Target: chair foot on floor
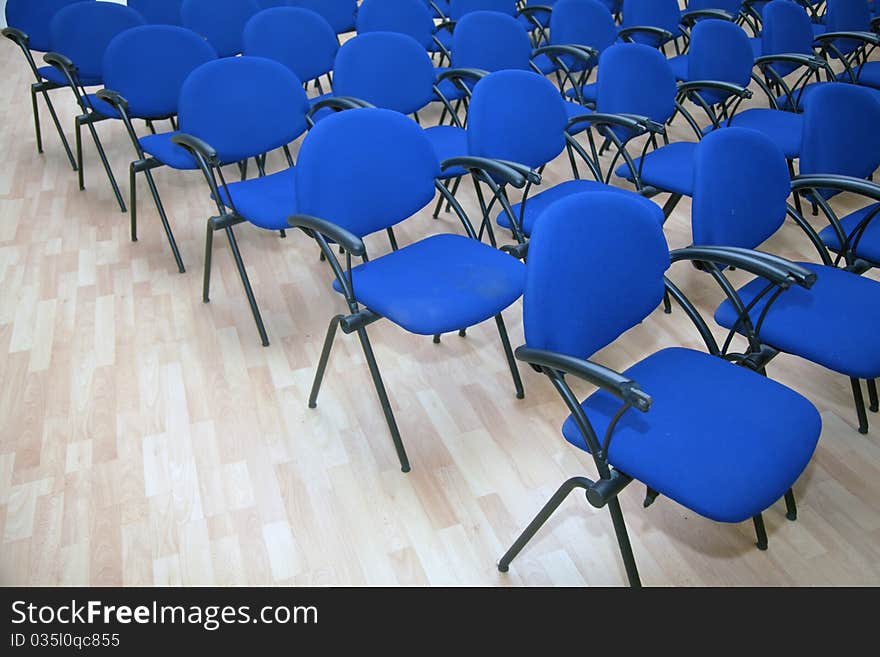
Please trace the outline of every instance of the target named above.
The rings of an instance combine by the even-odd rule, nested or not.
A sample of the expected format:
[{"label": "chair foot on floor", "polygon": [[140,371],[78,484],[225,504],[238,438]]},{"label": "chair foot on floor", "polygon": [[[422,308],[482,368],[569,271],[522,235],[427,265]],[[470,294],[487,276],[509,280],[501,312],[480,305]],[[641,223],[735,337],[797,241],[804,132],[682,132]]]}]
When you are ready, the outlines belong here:
[{"label": "chair foot on floor", "polygon": [[786,512],[786,518],[790,521],[795,521],[797,518],[797,508],[793,490],[789,489],[785,494]]},{"label": "chair foot on floor", "polygon": [[859,433],[864,434],[868,434],[868,423],[866,409],[860,380],[856,378],[851,378],[851,383],[858,421],[859,424],[858,429]]},{"label": "chair foot on floor", "polygon": [[762,515],[760,514],[753,517],[753,521],[756,534],[756,547],[760,550],[765,552],[768,548],[768,541],[765,527]]}]

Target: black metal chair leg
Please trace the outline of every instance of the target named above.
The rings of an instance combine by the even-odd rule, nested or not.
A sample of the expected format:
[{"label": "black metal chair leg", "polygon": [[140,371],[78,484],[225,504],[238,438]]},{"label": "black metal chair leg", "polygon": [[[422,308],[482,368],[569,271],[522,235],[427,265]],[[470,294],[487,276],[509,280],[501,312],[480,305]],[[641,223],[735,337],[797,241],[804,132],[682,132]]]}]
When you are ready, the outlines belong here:
[{"label": "black metal chair leg", "polygon": [[383,383],[367,333],[365,328],[361,327],[357,331],[370,371],[386,420],[401,466],[401,470],[405,473],[411,470],[410,464],[404,448],[397,424]]},{"label": "black metal chair leg", "polygon": [[231,226],[227,226],[225,229],[239,274],[260,336],[262,345],[265,347],[269,346],[269,342],[263,322],[243,261]]},{"label": "black metal chair leg", "polygon": [[593,482],[583,477],[573,477],[562,484],[498,562],[497,567],[500,572],[508,572],[510,564],[513,560],[546,522],[574,488],[587,489]]},{"label": "black metal chair leg", "polygon": [[859,425],[858,431],[862,434],[867,434],[868,430],[868,423],[866,409],[860,382],[859,378],[850,378]]},{"label": "black metal chair leg", "polygon": [[522,382],[510,343],[509,338],[502,315],[499,313],[495,318],[502,344],[514,383],[517,399],[524,399],[524,391]]},{"label": "black metal chair leg", "polygon": [[137,234],[137,194],[136,173],[135,162],[131,162],[129,168],[129,188],[130,198],[129,202],[130,224],[130,235],[132,243],[138,241]]},{"label": "black metal chair leg", "polygon": [[458,333],[460,337],[466,337],[467,333],[467,329],[465,328],[461,328]]},{"label": "black metal chair leg", "polygon": [[443,204],[444,198],[443,194],[439,194],[438,197],[437,203],[433,212],[432,216],[435,220],[439,218],[439,214],[442,208]]},{"label": "black metal chair leg", "polygon": [[664,221],[670,217],[675,208],[682,198],[682,194],[675,193],[670,195],[663,207]]},{"label": "black metal chair leg", "polygon": [[43,149],[41,129],[36,91],[32,85],[31,89],[32,109],[33,113],[37,151],[39,154],[43,154]]},{"label": "black metal chair leg", "polygon": [[786,514],[786,518],[791,521],[795,521],[797,518],[797,507],[793,489],[789,489],[785,494]]},{"label": "black metal chair leg", "polygon": [[127,211],[126,207],[117,183],[96,130],[92,122],[88,122],[88,127],[91,134],[100,158],[104,167],[120,208],[123,213]]},{"label": "black metal chair leg", "polygon": [[877,383],[876,379],[869,379],[867,382],[869,401],[869,410],[876,413],[880,408],[880,403],[878,403],[878,396]]},{"label": "black metal chair leg", "polygon": [[756,545],[759,550],[767,550],[768,546],[768,540],[762,514],[759,513],[753,517],[753,522],[757,538]]},{"label": "black metal chair leg", "polygon": [[41,91],[42,94],[57,132],[69,161],[72,168],[76,171],[78,167],[71,149],[49,95],[46,91]]},{"label": "black metal chair leg", "polygon": [[204,266],[203,283],[203,303],[209,303],[210,299],[210,286],[212,263],[214,226],[213,220],[209,219],[207,223]]},{"label": "black metal chair leg", "polygon": [[637,588],[641,588],[641,583],[637,567],[635,561],[631,545],[618,499],[615,497],[608,502],[608,508],[611,515],[619,547],[620,552],[624,565],[630,587]]},{"label": "black metal chair leg", "polygon": [[[451,196],[454,198],[458,191],[462,179],[461,175],[460,177],[456,178],[450,191]],[[447,213],[451,211],[451,201],[447,200],[446,207],[446,211]]]},{"label": "black metal chair leg", "polygon": [[433,343],[436,344],[440,344],[441,340],[441,334],[435,334],[433,337]]},{"label": "black metal chair leg", "polygon": [[671,299],[668,291],[664,291],[664,295],[663,304],[665,314],[672,314],[672,308]]},{"label": "black metal chair leg", "polygon": [[337,315],[331,319],[325,339],[309,398],[308,407],[314,409],[317,405],[317,399],[329,359],[338,326],[343,316]]},{"label": "black metal chair leg", "polygon": [[75,140],[77,172],[79,188],[81,190],[85,189],[84,183],[83,160],[82,135],[81,131],[82,121],[82,117],[77,116],[75,120]]},{"label": "black metal chair leg", "polygon": [[185,273],[185,268],[175,239],[156,186],[151,170],[147,169],[144,172],[161,221],[168,241],[180,273]]}]

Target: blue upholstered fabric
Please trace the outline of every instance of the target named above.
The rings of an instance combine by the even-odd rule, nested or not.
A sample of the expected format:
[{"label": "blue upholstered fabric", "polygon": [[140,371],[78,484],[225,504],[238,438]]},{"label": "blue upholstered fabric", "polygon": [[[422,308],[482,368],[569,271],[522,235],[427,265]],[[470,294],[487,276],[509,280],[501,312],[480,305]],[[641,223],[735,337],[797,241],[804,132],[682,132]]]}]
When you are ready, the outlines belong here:
[{"label": "blue upholstered fabric", "polygon": [[122,5],[104,2],[85,2],[67,6],[56,13],[50,24],[50,49],[64,55],[73,61],[83,79],[95,82],[102,79],[102,72],[104,52],[115,36],[128,29],[144,24],[144,19],[134,10]]},{"label": "blue upholstered fabric", "polygon": [[[855,246],[853,250],[856,255],[872,263],[880,264],[880,219],[875,212],[880,208],[880,204],[873,204],[852,213],[840,219],[846,237],[854,236],[856,230],[870,213],[875,213],[865,228],[857,242],[853,239],[850,240],[850,247]],[[834,251],[840,250],[840,241],[833,227],[829,225],[820,231],[820,236],[825,244]]]},{"label": "blue upholstered fabric", "polygon": [[241,53],[243,49],[242,39],[245,23],[260,10],[255,0],[184,0],[181,10],[181,21],[182,25],[200,34],[209,41],[220,57],[228,57]]},{"label": "blue upholstered fabric", "polygon": [[[689,79],[688,72],[689,68],[688,63],[688,55],[686,54],[673,56],[668,59],[669,64],[675,76],[676,80],[681,81],[686,81]],[[700,78],[703,79],[712,79],[710,78]]]},{"label": "blue upholstered fabric", "polygon": [[[623,0],[622,27],[649,26],[664,29],[676,36],[681,32],[679,27],[681,16],[678,0]],[[663,42],[658,36],[643,33],[639,33],[632,36],[634,41],[656,47]]]},{"label": "blue upholstered fabric", "polygon": [[[709,80],[727,82],[743,87],[748,87],[751,81],[751,73],[754,63],[752,49],[746,32],[737,24],[729,21],[717,19],[706,19],[698,22],[693,28],[687,58],[687,81]],[[730,95],[719,91],[708,90],[699,92],[706,102],[713,104],[726,100]]]},{"label": "blue upholstered fabric", "polygon": [[480,80],[475,86],[468,113],[468,142],[470,155],[515,161],[536,168],[552,160],[561,153],[565,145],[564,131],[568,118],[565,102],[550,81],[534,72],[511,70],[494,72]]},{"label": "blue upholstered fabric", "polygon": [[[764,7],[763,14],[763,27],[761,35],[761,55],[766,55],[790,53],[795,54],[812,54],[812,46],[814,36],[810,19],[804,8],[788,0],[773,0]],[[796,64],[777,63],[772,65],[774,70],[781,76],[786,76],[797,68]]]},{"label": "blue upholstered fabric", "polygon": [[359,35],[345,43],[339,51],[334,68],[334,92],[338,95],[362,99],[376,106],[408,114],[419,110],[434,100],[433,84],[435,77],[434,67],[426,50],[413,37],[393,32],[374,32]]},{"label": "blue upholstered fabric", "polygon": [[174,25],[178,26],[181,25],[181,7],[184,0],[127,0],[127,5],[140,13],[149,24]]},{"label": "blue upholstered fabric", "polygon": [[363,34],[371,32],[396,32],[408,35],[413,38],[426,50],[434,50],[434,26],[432,12],[423,0],[364,0],[357,13],[356,26],[358,34]]},{"label": "blue upholstered fabric", "polygon": [[57,12],[68,5],[84,0],[6,0],[5,9],[6,24],[25,32],[29,38],[29,48],[34,51],[44,52],[50,50],[50,24],[52,19]]},{"label": "blue upholstered fabric", "polygon": [[[691,196],[693,192],[694,156],[697,144],[693,142],[674,142],[648,153],[644,160],[640,157],[633,159],[637,171],[641,171],[641,179],[644,184],[653,186],[666,191]],[[632,181],[632,173],[625,163],[618,166],[614,173],[618,176]]]},{"label": "blue upholstered fabric", "polygon": [[[554,202],[572,195],[581,193],[610,192],[629,196],[645,206],[649,212],[653,213],[658,223],[662,224],[664,220],[662,209],[653,201],[631,191],[591,180],[578,179],[563,182],[529,197],[525,206],[525,212],[522,218],[522,229],[525,236],[530,236],[537,220]],[[497,223],[503,227],[510,228],[511,224],[507,213],[502,211],[497,216]],[[515,218],[520,219],[521,204],[517,203],[512,206]]]},{"label": "blue upholstered fabric", "polygon": [[876,89],[880,89],[880,62],[874,61],[870,61],[861,66],[858,70],[858,78],[859,84],[867,86]]},{"label": "blue upholstered fabric", "polygon": [[[880,324],[880,282],[837,268],[810,263],[800,263],[817,273],[817,281],[810,290],[795,286],[783,292],[770,308],[763,322],[760,334],[763,342],[783,351],[794,354],[847,376],[865,379],[880,378],[880,343],[877,339],[877,328]],[[748,304],[767,286],[767,281],[757,278],[738,290],[743,302]],[[715,320],[728,329],[736,322],[736,312],[728,300],[716,310]],[[753,322],[757,321],[767,301],[766,294],[749,313]]]},{"label": "blue upholstered fabric", "polygon": [[459,21],[467,14],[479,11],[492,11],[506,14],[512,17],[516,14],[516,0],[450,0],[448,17],[455,21]]},{"label": "blue upholstered fabric", "polygon": [[[824,20],[826,32],[865,31],[870,31],[871,13],[866,0],[827,0]],[[834,45],[844,53],[849,53],[862,45],[862,41],[850,39],[834,39]]]},{"label": "blue upholstered fabric", "polygon": [[284,229],[289,227],[287,219],[296,212],[295,193],[295,169],[290,167],[279,172],[264,176],[230,183],[227,188],[220,188],[222,203],[230,208],[235,208],[239,214],[250,222],[262,228],[276,230]]},{"label": "blue upholstered fabric", "polygon": [[288,4],[296,7],[300,7],[311,10],[323,16],[337,34],[354,31],[357,8],[357,0],[288,0]]},{"label": "blue upholstered fabric", "polygon": [[166,133],[150,134],[139,138],[139,143],[144,151],[171,168],[182,170],[189,170],[197,168],[196,162],[186,149],[171,142],[171,138],[180,132],[175,131]]},{"label": "blue upholstered fabric", "polygon": [[[811,83],[799,88],[792,95],[791,101],[786,93],[777,98],[777,105],[786,109],[795,109],[798,111],[806,111],[810,104],[816,91],[828,83],[827,82]],[[864,91],[878,103],[880,103],[880,89],[876,89],[870,86],[860,86]],[[849,84],[849,77],[844,74],[839,77],[843,80],[843,84]]]},{"label": "blue upholstered fabric", "polygon": [[745,129],[729,128],[716,131],[706,136],[696,148],[692,210],[693,244],[755,248],[778,230],[785,219],[786,201],[790,193],[790,177],[783,153],[773,142],[760,133]]},{"label": "blue upholstered fabric", "polygon": [[309,108],[308,100],[300,82],[288,68],[275,61],[256,57],[222,58],[202,65],[189,76],[182,87],[179,105],[179,123],[181,131],[191,134],[205,141],[215,149],[221,162],[234,162],[268,152],[291,142],[306,130],[305,116]]},{"label": "blue upholstered fabric", "polygon": [[[334,223],[359,236],[364,236],[403,221],[429,203],[435,195],[434,179],[439,173],[439,163],[431,143],[420,126],[408,117],[390,110],[370,108],[340,112],[321,121],[312,129],[304,140],[298,155],[296,182],[297,212],[318,217]],[[393,193],[387,193],[389,176],[393,176]]]},{"label": "blue upholstered fabric", "polygon": [[[430,141],[439,162],[453,157],[468,155],[467,133],[464,129],[454,126],[444,126],[429,127],[425,129],[425,135]],[[465,169],[457,166],[446,169],[443,173],[443,177],[453,177],[466,174]]]},{"label": "blue upholstered fabric", "polygon": [[508,69],[532,70],[529,64],[532,48],[528,34],[513,17],[498,12],[484,11],[476,11],[467,14],[458,22],[453,33],[452,52],[452,66],[458,68],[479,68],[490,72]]},{"label": "blue upholstered fabric", "polygon": [[[60,85],[67,85],[67,80],[64,74],[53,66],[47,65],[38,68],[38,72],[42,78]],[[100,76],[85,77],[79,74],[79,82],[85,87],[100,85],[102,81]]]},{"label": "blue upholstered fabric", "polygon": [[[638,383],[654,400],[647,414],[628,409],[614,429],[607,458],[612,465],[653,489],[705,517],[722,522],[739,522],[749,519],[779,500],[803,472],[815,449],[821,430],[821,419],[815,407],[801,395],[767,377],[702,352],[681,348],[669,348],[650,355],[625,371],[625,375]],[[603,437],[621,402],[604,391],[595,392],[581,405],[597,434]],[[563,424],[563,435],[572,444],[586,451],[587,445],[572,417]]]},{"label": "blue upholstered fabric", "polygon": [[422,335],[430,335],[449,332],[477,324],[498,314],[521,296],[525,279],[526,267],[522,262],[481,242],[460,235],[442,234],[432,236],[354,268],[352,272],[353,288],[359,302],[410,332]]},{"label": "blue upholstered fabric", "polygon": [[122,117],[114,107],[114,106],[98,98],[96,94],[87,94],[85,97],[86,103],[96,112],[104,117],[117,119]]},{"label": "blue upholstered fabric", "polygon": [[[782,151],[788,159],[797,159],[800,155],[802,141],[804,118],[802,114],[766,108],[751,108],[735,114],[730,123],[730,127],[735,127],[754,130],[763,134],[772,140]],[[706,127],[706,132],[711,132],[712,126]]]},{"label": "blue upholstered fabric", "polygon": [[[560,0],[554,5],[550,20],[550,31],[552,42],[556,44],[567,44],[586,45],[602,52],[617,41],[617,27],[607,7],[597,0]],[[578,60],[570,56],[562,56],[563,60],[570,69],[579,71],[583,69],[583,64]]]},{"label": "blue upholstered fabric", "polygon": [[548,350],[582,358],[588,357],[640,322],[660,304],[664,291],[663,275],[670,265],[668,247],[656,215],[641,200],[615,192],[589,192],[569,196],[551,205],[535,224],[531,237],[523,312],[526,343],[529,347]]},{"label": "blue upholstered fabric", "polygon": [[273,59],[289,67],[300,80],[308,81],[328,73],[332,70],[339,45],[335,32],[323,17],[310,10],[291,7],[281,7],[262,11],[253,16],[245,25],[243,39],[244,55]]},{"label": "blue upholstered fabric", "polygon": [[216,59],[216,53],[209,43],[193,32],[184,28],[167,25],[147,25],[128,30],[115,37],[106,49],[103,68],[103,76],[106,87],[118,92],[127,100],[129,115],[140,118],[160,118],[176,114],[182,85],[191,72],[201,65]]}]

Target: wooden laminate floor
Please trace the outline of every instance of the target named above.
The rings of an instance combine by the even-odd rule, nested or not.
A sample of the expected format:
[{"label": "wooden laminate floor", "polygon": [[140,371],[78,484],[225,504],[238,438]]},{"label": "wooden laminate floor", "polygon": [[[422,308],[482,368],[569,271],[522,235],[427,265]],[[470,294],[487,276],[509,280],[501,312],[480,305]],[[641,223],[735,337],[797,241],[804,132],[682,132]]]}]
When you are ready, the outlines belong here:
[{"label": "wooden laminate floor", "polygon": [[[327,320],[344,309],[313,243],[297,232],[284,239],[245,224],[236,230],[273,343],[261,348],[225,239],[215,240],[213,301],[207,306],[200,299],[205,223],[212,207],[199,173],[159,170],[156,175],[189,271],[178,274],[144,185],[140,192],[140,242],[128,240],[128,218],[116,207],[92,144],[86,142],[86,191],[80,192],[46,114],[44,118],[45,155],[35,154],[24,61],[9,42],[0,47],[5,92],[0,99],[0,544],[0,583],[7,585],[617,585],[625,582],[609,517],[574,494],[503,576],[493,564],[559,484],[569,476],[594,473],[589,459],[562,440],[558,431],[566,410],[544,378],[522,366],[527,397],[516,401],[493,321],[471,329],[465,339],[449,334],[439,346],[382,322],[368,328],[414,469],[402,475],[359,346],[351,336],[337,342],[317,410],[305,406]],[[649,585],[803,585],[880,584],[880,416],[872,413],[870,434],[857,434],[848,379],[793,357],[779,356],[769,374],[811,398],[821,410],[825,429],[814,459],[796,486],[801,517],[789,523],[780,502],[766,513],[770,551],[755,550],[751,524],[721,525],[702,518],[663,498],[643,510],[643,487],[632,485],[621,498],[642,579]],[[682,311],[668,316],[659,311],[596,358],[620,370],[660,346],[699,343]],[[97,126],[124,190],[132,148],[120,125],[110,122]],[[706,312],[722,297],[709,279],[683,264],[671,275]],[[457,227],[451,214],[434,223],[426,209],[397,231],[402,243]],[[813,259],[807,238],[790,224],[765,248],[794,258]],[[688,244],[690,204],[684,200],[665,228],[671,247]],[[64,90],[52,94],[70,135],[74,110],[71,96]],[[514,347],[522,343],[521,304],[505,312]],[[544,172],[548,185],[569,176],[564,156]],[[374,254],[388,249],[383,235],[367,240]],[[688,138],[681,116],[669,132],[675,138]],[[474,194],[466,184],[460,198],[473,210]]]}]

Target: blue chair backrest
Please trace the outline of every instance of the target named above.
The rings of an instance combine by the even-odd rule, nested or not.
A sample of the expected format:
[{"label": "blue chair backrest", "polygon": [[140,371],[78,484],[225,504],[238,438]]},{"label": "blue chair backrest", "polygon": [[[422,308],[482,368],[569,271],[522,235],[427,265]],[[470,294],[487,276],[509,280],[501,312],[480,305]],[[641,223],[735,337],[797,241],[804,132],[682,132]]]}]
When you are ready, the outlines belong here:
[{"label": "blue chair backrest", "polygon": [[50,50],[50,22],[57,12],[67,6],[84,0],[7,0],[5,7],[6,24],[24,32],[29,36],[29,46],[31,50],[44,52]]},{"label": "blue chair backrest", "polygon": [[537,168],[552,160],[561,153],[565,145],[566,109],[558,91],[550,81],[533,71],[505,70],[492,73],[479,81],[474,88],[468,114],[468,153],[475,156],[509,160]]},{"label": "blue chair backrest", "polygon": [[242,53],[242,37],[245,24],[259,9],[255,0],[184,0],[181,10],[182,25],[200,34],[210,42],[220,57],[228,57]]},{"label": "blue chair backrest", "polygon": [[726,246],[756,248],[780,228],[786,217],[786,202],[790,192],[790,177],[784,154],[768,137],[756,131],[739,128],[728,128],[710,133],[697,146],[695,158],[694,189],[692,204],[692,232],[694,244],[705,246]]},{"label": "blue chair backrest", "polygon": [[140,13],[148,23],[152,24],[175,25],[181,25],[181,7],[184,0],[127,0],[127,5]]},{"label": "blue chair backrest", "polygon": [[181,88],[188,75],[201,65],[217,58],[216,53],[209,43],[189,29],[168,25],[146,25],[124,31],[111,41],[104,54],[103,79],[106,87],[118,92],[127,100],[130,114],[143,118],[160,118],[176,114]]},{"label": "blue chair backrest", "polygon": [[523,311],[526,345],[532,348],[548,350],[581,358],[587,358],[639,323],[658,307],[664,295],[664,274],[670,265],[668,246],[655,214],[637,198],[613,192],[590,192],[569,196],[554,203],[543,212],[531,235]]},{"label": "blue chair backrest", "polygon": [[[605,4],[596,0],[559,0],[554,6],[550,18],[550,39],[553,44],[570,45],[585,45],[596,49],[601,53],[618,40],[617,27],[611,14]],[[574,70],[582,70],[584,64],[572,57],[562,57],[566,64]]]},{"label": "blue chair backrest", "polygon": [[107,2],[84,2],[70,5],[60,10],[51,21],[50,30],[50,45],[52,50],[60,53],[72,60],[77,67],[80,79],[100,80],[102,75],[104,52],[115,36],[128,29],[145,24],[143,17],[136,11],[126,6]]},{"label": "blue chair backrest", "polygon": [[[813,34],[810,18],[803,7],[790,0],[774,0],[766,5],[763,12],[762,43],[762,55],[787,54],[812,54]],[[778,63],[772,65],[775,72],[783,77],[795,70],[798,66],[793,64]]]},{"label": "blue chair backrest", "polygon": [[[439,172],[439,163],[433,147],[418,124],[402,114],[390,110],[369,108],[349,110],[337,113],[317,123],[305,138],[298,154],[295,181],[297,212],[325,219],[361,237],[394,225],[408,218],[431,202],[436,191],[434,181]],[[388,187],[389,175],[393,177],[395,185]]]},{"label": "blue chair backrest", "polygon": [[[657,27],[669,31],[674,35],[678,35],[681,16],[678,0],[624,0],[622,14],[622,27],[647,26]],[[643,34],[637,34],[632,37],[634,41],[656,46],[660,41],[657,36]]]},{"label": "blue chair backrest", "polygon": [[467,14],[477,11],[493,11],[506,14],[510,16],[516,15],[516,0],[451,0],[449,16],[451,20],[458,21]]},{"label": "blue chair backrest", "polygon": [[[601,113],[630,113],[648,117],[660,123],[665,123],[673,114],[677,87],[675,75],[668,62],[661,52],[644,44],[627,43],[613,45],[601,55],[597,78],[597,111]],[[614,129],[620,137],[625,133],[621,130]]]},{"label": "blue chair backrest", "polygon": [[336,59],[333,82],[334,92],[338,95],[359,98],[376,106],[408,114],[418,111],[434,100],[433,84],[435,79],[435,71],[429,55],[419,43],[407,35],[393,32],[375,32],[361,35],[347,41],[340,49]]},{"label": "blue chair backrest", "polygon": [[[688,55],[689,81],[710,80],[728,82],[747,88],[751,80],[751,73],[754,63],[754,56],[748,36],[742,28],[735,23],[729,21],[716,19],[708,19],[697,22],[692,31]],[[708,90],[700,93],[707,102],[713,104],[725,100],[729,95],[723,92]]]},{"label": "blue chair backrest", "polygon": [[407,35],[415,39],[425,50],[433,45],[434,24],[432,12],[428,5],[422,0],[364,0],[358,11],[356,23],[357,34],[362,34],[379,31],[386,32],[396,32]]},{"label": "blue chair backrest", "polygon": [[257,12],[245,25],[243,36],[243,55],[270,58],[285,65],[302,81],[309,81],[327,73],[332,70],[339,45],[335,32],[323,17],[311,10],[293,7],[278,7]]},{"label": "blue chair backrest", "polygon": [[309,9],[321,15],[329,23],[336,33],[351,31],[354,27],[357,10],[357,0],[288,0],[289,5]]},{"label": "blue chair backrest", "polygon": [[805,111],[800,162],[800,174],[836,174],[864,178],[874,173],[880,163],[880,131],[877,127],[880,123],[880,104],[870,90],[856,85],[835,82],[822,84],[815,90]]},{"label": "blue chair backrest", "polygon": [[491,11],[478,11],[466,14],[457,24],[453,34],[452,55],[453,67],[482,69],[490,72],[507,69],[530,70],[531,43],[525,28],[515,19],[507,15]]},{"label": "blue chair backrest", "polygon": [[203,65],[193,71],[183,84],[179,102],[179,129],[204,140],[214,148],[221,162],[231,163],[268,152],[291,142],[303,133],[307,127],[305,116],[309,108],[309,102],[299,79],[285,66],[269,59],[253,57],[221,58]]},{"label": "blue chair backrest", "polygon": [[277,7],[290,6],[289,0],[257,0],[257,4],[260,9],[267,9]]},{"label": "blue chair backrest", "polygon": [[[828,32],[851,31],[870,31],[871,11],[865,0],[827,0],[825,16],[825,22]],[[845,54],[851,52],[860,46],[862,42],[850,39],[837,39],[834,45]]]},{"label": "blue chair backrest", "polygon": [[689,0],[687,6],[687,11],[706,10],[721,10],[727,12],[734,19],[738,16],[742,5],[742,0]]}]

